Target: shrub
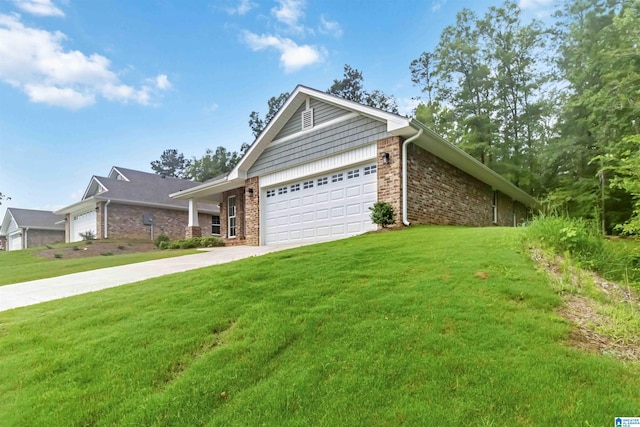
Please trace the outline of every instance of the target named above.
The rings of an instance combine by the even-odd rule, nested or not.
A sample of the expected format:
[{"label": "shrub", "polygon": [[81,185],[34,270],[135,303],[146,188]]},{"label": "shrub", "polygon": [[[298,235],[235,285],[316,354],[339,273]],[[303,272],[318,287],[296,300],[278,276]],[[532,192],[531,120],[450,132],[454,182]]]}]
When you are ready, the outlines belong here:
[{"label": "shrub", "polygon": [[127,248],[123,245],[119,245],[116,247],[120,250],[124,250]]},{"label": "shrub", "polygon": [[224,246],[224,244],[221,239],[214,237],[201,237],[200,240],[200,246],[198,247],[215,247]]},{"label": "shrub", "polygon": [[85,241],[90,241],[95,239],[96,238],[95,234],[92,230],[88,230],[88,231],[81,233],[79,233],[80,237]]},{"label": "shrub", "polygon": [[110,256],[114,255],[113,252],[104,252],[100,254],[103,256]]},{"label": "shrub", "polygon": [[162,250],[167,249],[187,249],[203,247],[213,247],[224,246],[224,243],[219,238],[213,237],[193,237],[193,238],[177,240],[173,241],[165,240],[158,243],[158,248]]},{"label": "shrub", "polygon": [[63,258],[63,255],[59,253],[55,253],[57,254],[54,254],[54,258],[59,259]]},{"label": "shrub", "polygon": [[393,218],[394,213],[393,208],[389,203],[385,202],[376,202],[373,206],[369,208],[371,212],[370,216],[373,223],[380,225],[384,228],[385,227],[394,223]]},{"label": "shrub", "polygon": [[79,247],[74,245],[72,248],[73,251],[79,251],[80,249]]},{"label": "shrub", "polygon": [[154,240],[154,246],[158,248],[160,248],[161,243],[164,242],[168,242],[171,240],[169,236],[163,233],[159,234]]}]

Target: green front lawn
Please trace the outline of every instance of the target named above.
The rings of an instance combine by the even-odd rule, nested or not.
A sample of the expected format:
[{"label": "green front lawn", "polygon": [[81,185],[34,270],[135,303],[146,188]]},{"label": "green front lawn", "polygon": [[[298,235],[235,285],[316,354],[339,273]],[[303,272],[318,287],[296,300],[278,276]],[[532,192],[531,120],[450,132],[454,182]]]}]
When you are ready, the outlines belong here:
[{"label": "green front lawn", "polygon": [[0,286],[34,280],[41,279],[103,268],[117,266],[196,253],[198,250],[173,250],[142,252],[137,252],[96,256],[83,258],[77,258],[47,259],[39,257],[35,254],[42,249],[34,250],[29,249],[9,252],[0,251]]},{"label": "green front lawn", "polygon": [[556,313],[561,303],[543,274],[537,272],[518,242],[521,230],[494,228],[413,227],[402,231],[372,234],[320,245],[309,246],[0,313],[0,424],[10,426],[152,425],[219,426],[315,426],[570,425],[595,426],[612,425],[616,416],[640,416],[640,365],[570,347],[570,325]]}]

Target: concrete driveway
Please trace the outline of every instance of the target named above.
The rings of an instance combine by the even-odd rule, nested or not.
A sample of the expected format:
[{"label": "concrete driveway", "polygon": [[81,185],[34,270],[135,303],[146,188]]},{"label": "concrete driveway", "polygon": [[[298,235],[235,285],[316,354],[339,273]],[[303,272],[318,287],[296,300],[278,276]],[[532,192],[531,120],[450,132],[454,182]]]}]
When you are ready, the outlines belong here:
[{"label": "concrete driveway", "polygon": [[164,275],[191,270],[273,252],[300,246],[300,244],[293,245],[260,246],[233,246],[207,249],[201,253],[132,264],[95,270],[51,278],[0,286],[0,311],[21,307],[118,286]]}]

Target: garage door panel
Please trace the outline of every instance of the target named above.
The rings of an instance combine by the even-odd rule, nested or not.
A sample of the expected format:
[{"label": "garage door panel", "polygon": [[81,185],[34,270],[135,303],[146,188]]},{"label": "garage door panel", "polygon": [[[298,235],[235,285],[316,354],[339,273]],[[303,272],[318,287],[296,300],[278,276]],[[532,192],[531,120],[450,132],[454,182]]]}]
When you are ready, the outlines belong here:
[{"label": "garage door panel", "polygon": [[10,251],[15,250],[19,250],[23,249],[22,244],[22,237],[23,236],[19,235],[8,236],[8,250]]},{"label": "garage door panel", "polygon": [[[345,237],[377,229],[371,222],[369,208],[377,199],[377,178],[375,164],[350,168],[330,174],[305,178],[276,188],[266,189],[265,205],[263,222],[266,228],[263,235],[267,244],[283,243],[299,241],[319,241]],[[290,189],[287,193],[280,189]]]},{"label": "garage door panel", "polygon": [[72,217],[71,229],[71,233],[70,240],[74,242],[82,240],[81,234],[91,232],[95,234],[97,230],[96,214],[95,210],[90,211],[79,214]]}]

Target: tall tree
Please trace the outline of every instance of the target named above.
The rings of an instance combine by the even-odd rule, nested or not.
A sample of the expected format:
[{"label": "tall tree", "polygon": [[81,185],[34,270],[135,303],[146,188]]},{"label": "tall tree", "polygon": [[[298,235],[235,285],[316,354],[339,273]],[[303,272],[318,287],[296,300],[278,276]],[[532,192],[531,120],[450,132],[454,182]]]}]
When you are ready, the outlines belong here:
[{"label": "tall tree", "polygon": [[224,147],[220,146],[214,151],[207,148],[205,155],[198,159],[194,157],[188,171],[189,175],[196,181],[202,182],[227,173],[233,169],[241,157],[237,152],[228,150]]},{"label": "tall tree", "polygon": [[567,153],[559,189],[552,194],[564,193],[569,213],[581,216],[599,216],[603,222],[603,229],[610,231],[616,223],[624,222],[632,214],[631,195],[619,186],[610,187],[612,182],[617,182],[617,163],[630,148],[631,136],[640,134],[640,54],[638,45],[640,21],[640,4],[634,0],[576,0],[559,11],[560,54],[558,63],[562,78],[568,85],[567,95],[558,125],[563,151]]},{"label": "tall tree", "polygon": [[282,92],[279,96],[270,98],[267,103],[268,105],[268,110],[263,119],[261,118],[259,112],[253,111],[250,113],[249,120],[249,125],[255,138],[257,138],[266,127],[289,97],[291,93],[287,92]]},{"label": "tall tree", "polygon": [[2,204],[2,200],[11,200],[11,198],[7,196],[0,192],[0,205]]},{"label": "tall tree", "polygon": [[493,7],[481,18],[466,8],[457,14],[456,25],[445,27],[433,52],[425,52],[410,64],[412,80],[427,96],[427,102],[416,111],[416,117],[455,144],[488,166],[503,174],[515,184],[535,194],[542,185],[538,182],[541,166],[537,156],[548,135],[549,107],[544,103],[542,90],[545,82],[539,67],[539,54],[544,46],[543,32],[538,22],[523,25],[519,8],[513,0],[508,0],[500,7]]},{"label": "tall tree", "polygon": [[342,79],[335,79],[330,87],[326,92],[330,94],[338,96],[345,99],[397,114],[398,110],[397,104],[394,97],[390,96],[379,90],[375,90],[371,92],[366,91],[363,86],[363,76],[361,71],[353,68],[349,65],[345,64]]},{"label": "tall tree", "polygon": [[151,169],[157,174],[162,174],[173,177],[184,179],[189,179],[190,177],[188,170],[191,164],[190,160],[186,159],[182,153],[178,153],[177,149],[166,149],[161,155],[159,160],[155,160],[151,162]]}]

